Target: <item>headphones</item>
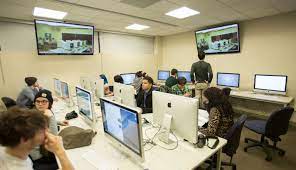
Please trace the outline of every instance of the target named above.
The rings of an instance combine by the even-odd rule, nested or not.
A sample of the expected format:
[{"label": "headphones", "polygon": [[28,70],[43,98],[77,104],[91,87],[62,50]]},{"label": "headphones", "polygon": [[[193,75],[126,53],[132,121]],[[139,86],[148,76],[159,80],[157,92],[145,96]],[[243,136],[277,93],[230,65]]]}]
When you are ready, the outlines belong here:
[{"label": "headphones", "polygon": [[[208,136],[201,134],[198,135],[198,140],[196,145],[197,145],[198,148],[202,148],[206,145],[211,149],[215,149],[218,145],[219,144],[219,140],[218,137],[214,136]],[[213,146],[209,146],[209,139],[215,139],[214,145]]]}]

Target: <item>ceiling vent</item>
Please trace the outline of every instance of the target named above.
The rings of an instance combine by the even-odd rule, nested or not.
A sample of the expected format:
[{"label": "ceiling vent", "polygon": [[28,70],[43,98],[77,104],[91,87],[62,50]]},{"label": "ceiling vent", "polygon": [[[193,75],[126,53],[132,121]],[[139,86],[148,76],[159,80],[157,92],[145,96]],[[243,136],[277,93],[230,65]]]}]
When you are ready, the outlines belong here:
[{"label": "ceiling vent", "polygon": [[126,4],[136,7],[141,8],[145,8],[157,2],[162,1],[160,0],[122,0],[119,2]]}]

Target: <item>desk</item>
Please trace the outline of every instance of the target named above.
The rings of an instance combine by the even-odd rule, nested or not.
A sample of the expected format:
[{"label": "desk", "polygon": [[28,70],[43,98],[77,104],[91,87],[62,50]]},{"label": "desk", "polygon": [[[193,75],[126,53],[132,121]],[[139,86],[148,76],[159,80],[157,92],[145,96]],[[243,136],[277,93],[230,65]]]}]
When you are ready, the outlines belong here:
[{"label": "desk", "polygon": [[236,91],[232,90],[230,96],[230,101],[232,104],[235,111],[248,113],[252,113],[262,115],[266,115],[279,108],[284,107],[290,104],[293,100],[293,98],[291,97],[275,95],[270,95],[255,93],[251,91]]},{"label": "desk", "polygon": [[[103,119],[99,118],[96,126],[97,134],[93,139],[92,144],[88,146],[74,149],[66,150],[68,156],[76,169],[85,169],[89,170],[98,169],[120,169],[135,170],[139,169],[160,170],[167,169],[176,170],[191,169],[201,164],[211,156],[216,153],[218,153],[217,167],[220,167],[221,160],[220,159],[222,148],[227,142],[225,139],[219,138],[220,142],[216,149],[210,149],[206,147],[202,148],[194,148],[193,145],[178,138],[178,147],[174,150],[166,150],[157,145],[150,150],[145,152],[145,162],[141,163],[135,162],[126,155],[114,147],[105,136],[103,131],[102,120]],[[64,119],[65,114],[73,109],[77,111],[77,106],[66,108],[62,101],[60,100],[53,104],[53,110],[56,111],[56,118],[60,120]],[[76,126],[87,129],[88,127],[80,117],[70,120],[69,123],[72,126]],[[156,132],[152,129],[146,136],[144,132],[146,129],[151,127],[151,125],[143,124],[143,139],[150,137]],[[99,116],[101,115],[99,107],[94,108]]]}]

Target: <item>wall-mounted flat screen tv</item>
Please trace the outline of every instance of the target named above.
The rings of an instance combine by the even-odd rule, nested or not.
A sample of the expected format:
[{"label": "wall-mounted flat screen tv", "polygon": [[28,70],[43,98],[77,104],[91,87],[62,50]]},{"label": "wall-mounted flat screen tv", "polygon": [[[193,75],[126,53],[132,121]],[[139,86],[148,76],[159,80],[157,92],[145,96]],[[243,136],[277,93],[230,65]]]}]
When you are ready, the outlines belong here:
[{"label": "wall-mounted flat screen tv", "polygon": [[93,55],[94,49],[94,27],[92,26],[68,23],[39,20],[35,20],[35,29],[37,45],[38,54],[41,55]]},{"label": "wall-mounted flat screen tv", "polygon": [[229,24],[231,25],[227,25],[216,27],[210,28],[196,31],[195,34],[197,47],[198,51],[204,51],[206,55],[207,54],[233,53],[240,52],[240,42],[239,29],[239,25],[237,24]]}]

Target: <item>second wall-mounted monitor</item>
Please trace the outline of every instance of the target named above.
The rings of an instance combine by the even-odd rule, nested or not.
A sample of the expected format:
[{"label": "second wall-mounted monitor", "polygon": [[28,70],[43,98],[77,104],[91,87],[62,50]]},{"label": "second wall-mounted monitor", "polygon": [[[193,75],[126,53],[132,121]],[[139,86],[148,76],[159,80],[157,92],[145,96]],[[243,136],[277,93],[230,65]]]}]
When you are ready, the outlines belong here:
[{"label": "second wall-mounted monitor", "polygon": [[240,74],[236,73],[229,73],[217,72],[217,86],[227,87],[234,88],[239,88],[240,82]]},{"label": "second wall-mounted monitor", "polygon": [[124,82],[123,83],[127,85],[128,85],[132,84],[134,80],[136,75],[134,74],[136,73],[123,73],[125,74],[120,74],[123,79]]},{"label": "second wall-mounted monitor", "polygon": [[287,88],[287,84],[288,76],[284,75],[269,75],[259,74],[255,74],[254,79],[254,91],[259,92],[274,94],[277,94],[286,95]]},{"label": "second wall-mounted monitor", "polygon": [[158,70],[158,80],[165,80],[170,77],[170,71],[166,70]]}]

